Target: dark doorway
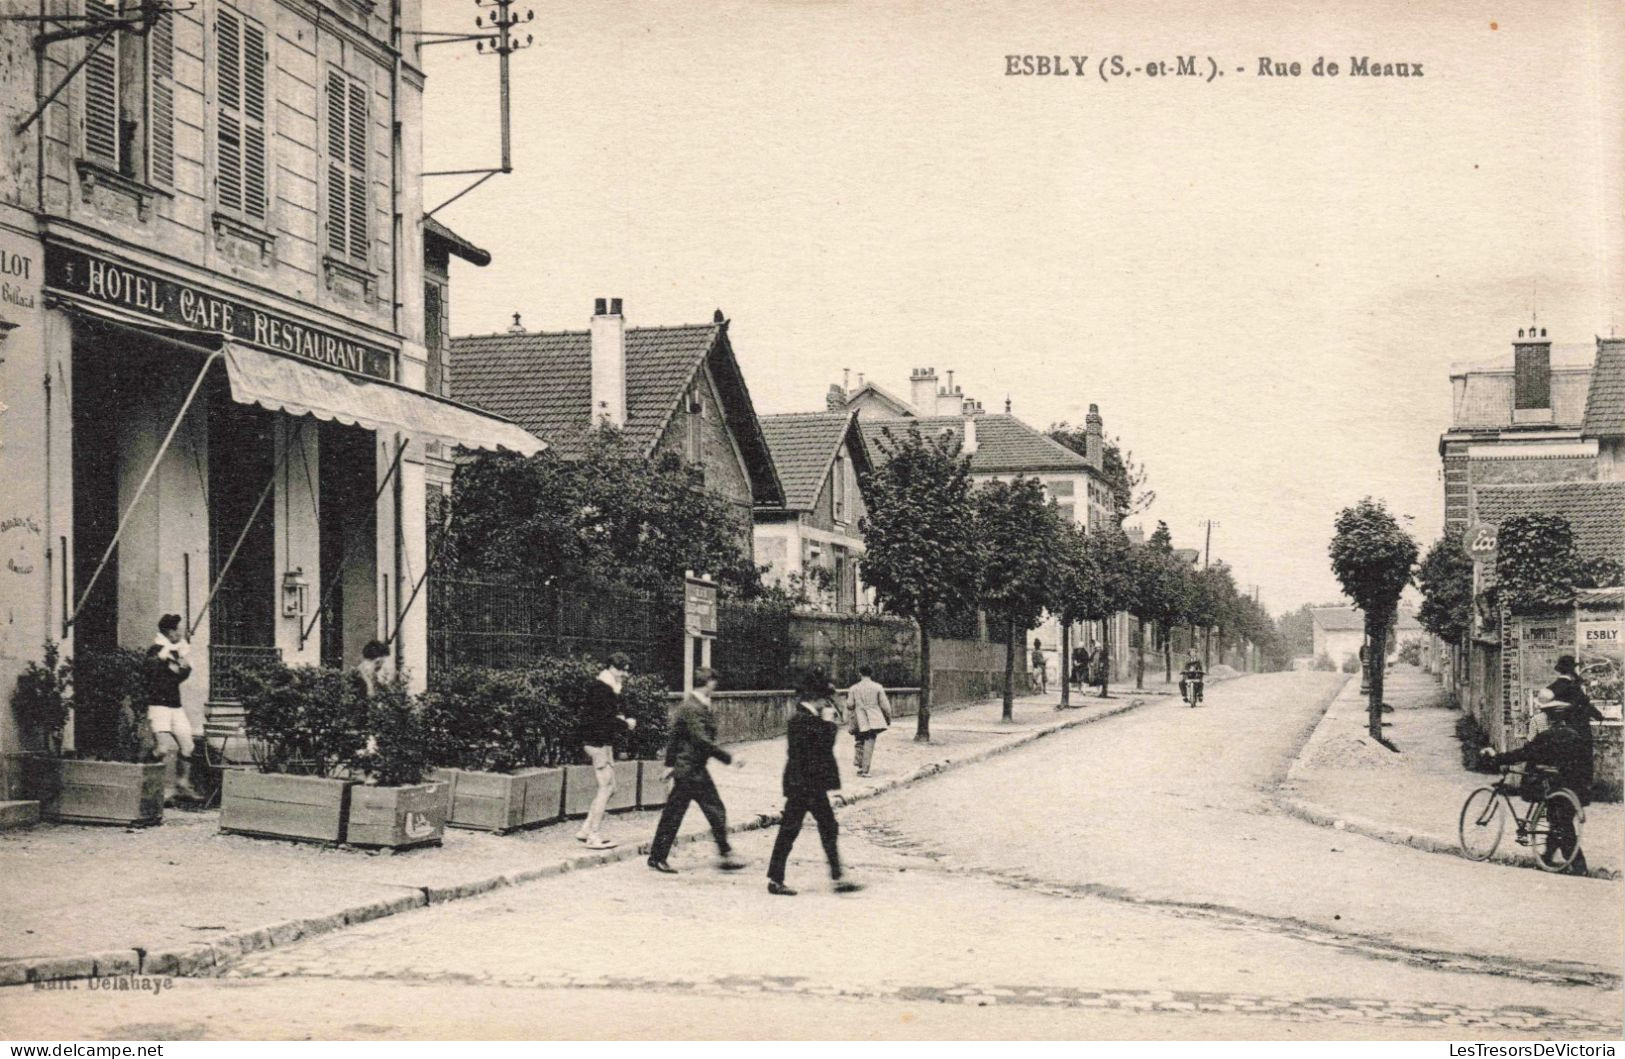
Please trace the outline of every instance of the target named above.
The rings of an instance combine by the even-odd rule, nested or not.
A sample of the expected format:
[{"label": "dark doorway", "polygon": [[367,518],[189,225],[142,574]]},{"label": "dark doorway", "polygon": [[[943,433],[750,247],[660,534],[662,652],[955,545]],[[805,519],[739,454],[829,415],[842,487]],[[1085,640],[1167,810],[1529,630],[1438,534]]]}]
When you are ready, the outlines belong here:
[{"label": "dark doorway", "polygon": [[333,666],[358,663],[362,646],[376,634],[377,610],[374,582],[376,563],[376,520],[374,499],[377,471],[374,434],[368,430],[322,421],[319,436],[319,554],[322,597],[325,603],[320,624],[322,664]]},{"label": "dark doorway", "polygon": [[209,639],[212,651],[233,647],[274,647],[277,588],[275,570],[275,515],[272,497],[258,503],[276,468],[275,438],[276,418],[270,411],[232,401],[222,372],[210,380],[208,487],[210,555],[210,586],[218,585],[209,612]]}]

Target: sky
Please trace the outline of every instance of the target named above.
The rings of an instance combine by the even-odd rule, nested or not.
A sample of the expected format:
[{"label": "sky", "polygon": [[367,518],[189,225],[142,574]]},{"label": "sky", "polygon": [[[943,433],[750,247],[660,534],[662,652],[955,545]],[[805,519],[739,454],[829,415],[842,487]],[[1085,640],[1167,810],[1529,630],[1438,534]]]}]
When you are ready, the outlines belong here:
[{"label": "sky", "polygon": [[[1211,519],[1213,552],[1274,612],[1340,598],[1326,555],[1335,512],[1369,495],[1385,500],[1426,549],[1443,525],[1437,437],[1449,424],[1451,363],[1510,360],[1512,336],[1535,315],[1557,344],[1589,345],[1625,322],[1625,7],[1610,0],[1146,3],[784,0],[651,2],[531,0],[533,46],[512,56],[514,167],[436,215],[495,256],[488,268],[453,265],[452,333],[502,331],[517,310],[530,330],[585,329],[595,297],[623,297],[630,327],[702,322],[720,307],[759,414],[823,409],[825,390],[848,370],[906,397],[911,368],[952,369],[966,394],[1042,429],[1099,405],[1107,429],[1146,466],[1157,501],[1137,522],[1168,521],[1179,546],[1198,546]],[[497,164],[497,60],[460,43],[426,49],[425,168],[435,171]],[[1087,56],[1088,76],[1007,76],[1008,55]],[[424,0],[427,29],[473,29],[473,0]],[[1423,65],[1421,78],[1350,77],[1350,56]],[[1145,77],[1146,63],[1184,55],[1222,77]],[[458,177],[426,181],[430,208],[461,189]],[[1301,64],[1299,76],[1258,77],[1262,57]],[[1101,80],[1098,63],[1116,54],[1135,76]],[[1337,78],[1312,75],[1318,57],[1340,65]]]}]

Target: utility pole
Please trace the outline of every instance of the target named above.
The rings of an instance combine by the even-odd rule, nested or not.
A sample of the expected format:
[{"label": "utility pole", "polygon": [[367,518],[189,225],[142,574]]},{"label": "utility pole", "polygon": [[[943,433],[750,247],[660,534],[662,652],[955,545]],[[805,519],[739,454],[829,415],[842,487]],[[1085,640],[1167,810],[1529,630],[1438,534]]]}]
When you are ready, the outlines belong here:
[{"label": "utility pole", "polygon": [[[1208,570],[1210,557],[1212,529],[1214,525],[1213,519],[1205,520],[1205,538],[1203,560],[1203,567],[1204,571]],[[1211,625],[1203,627],[1203,664],[1204,670],[1211,668]]]}]

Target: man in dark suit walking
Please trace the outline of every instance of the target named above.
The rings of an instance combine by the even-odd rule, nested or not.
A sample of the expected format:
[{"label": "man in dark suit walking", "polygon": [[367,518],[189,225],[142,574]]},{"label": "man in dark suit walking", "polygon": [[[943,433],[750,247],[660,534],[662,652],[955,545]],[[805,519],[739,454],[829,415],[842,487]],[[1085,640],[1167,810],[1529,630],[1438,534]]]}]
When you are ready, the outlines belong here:
[{"label": "man in dark suit walking", "polygon": [[660,818],[647,862],[649,867],[664,874],[677,874],[667,861],[690,802],[697,803],[710,826],[719,854],[719,867],[724,870],[738,870],[745,864],[734,856],[728,837],[725,807],[708,770],[710,758],[739,767],[744,763],[716,744],[717,726],[710,699],[719,682],[712,669],[701,667],[694,672],[694,687],[674,716],[665,760],[673,779],[673,786]]},{"label": "man in dark suit walking", "polygon": [[768,869],[769,893],[789,897],[797,893],[784,882],[788,858],[808,813],[815,819],[837,893],[860,890],[862,885],[843,878],[837,843],[837,822],[827,794],[842,785],[834,753],[838,713],[834,699],[834,687],[820,669],[814,669],[805,674],[798,703],[787,725],[787,757],[783,781],[786,803]]}]

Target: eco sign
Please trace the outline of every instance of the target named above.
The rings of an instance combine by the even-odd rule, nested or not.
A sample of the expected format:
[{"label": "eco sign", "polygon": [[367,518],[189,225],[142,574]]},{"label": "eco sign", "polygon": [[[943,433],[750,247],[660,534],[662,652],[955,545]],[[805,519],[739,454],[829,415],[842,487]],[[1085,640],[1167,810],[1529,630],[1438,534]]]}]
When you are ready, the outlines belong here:
[{"label": "eco sign", "polygon": [[1498,547],[1498,530],[1495,525],[1483,523],[1474,523],[1467,529],[1463,539],[1464,548],[1475,563],[1489,565],[1494,563]]}]

